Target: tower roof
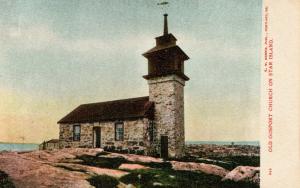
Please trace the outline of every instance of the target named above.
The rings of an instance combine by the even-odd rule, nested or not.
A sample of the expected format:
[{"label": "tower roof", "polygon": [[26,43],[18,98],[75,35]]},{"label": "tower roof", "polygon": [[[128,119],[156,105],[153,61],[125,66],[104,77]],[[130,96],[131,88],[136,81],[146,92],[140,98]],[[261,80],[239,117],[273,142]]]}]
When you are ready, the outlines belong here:
[{"label": "tower roof", "polygon": [[162,51],[168,50],[169,49],[176,50],[176,53],[180,55],[183,59],[184,60],[188,60],[189,58],[183,50],[178,46],[176,44],[177,39],[176,38],[172,33],[168,33],[168,23],[167,18],[168,14],[164,14],[164,26],[163,35],[160,36],[155,38],[156,40],[156,46],[146,52],[142,54],[143,56],[148,57],[152,55],[150,54],[156,53]]}]

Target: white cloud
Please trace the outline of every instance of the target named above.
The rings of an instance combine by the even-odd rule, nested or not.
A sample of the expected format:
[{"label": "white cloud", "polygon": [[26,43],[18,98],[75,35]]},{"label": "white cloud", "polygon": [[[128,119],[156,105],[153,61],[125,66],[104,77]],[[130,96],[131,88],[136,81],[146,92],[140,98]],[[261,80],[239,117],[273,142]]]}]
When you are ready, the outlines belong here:
[{"label": "white cloud", "polygon": [[222,40],[218,38],[210,39],[199,39],[192,36],[188,36],[180,34],[179,35],[179,45],[181,46],[185,49],[198,56],[209,56],[213,58],[218,57],[218,58],[229,59],[241,60],[246,57],[246,58],[254,55],[259,54],[259,50],[256,46],[252,46],[250,45],[246,46],[243,44],[236,44],[234,43],[230,40],[222,41]]},{"label": "white cloud", "polygon": [[52,29],[45,25],[34,25],[36,26],[24,27],[3,27],[2,32],[0,38],[1,43],[0,46],[3,49],[7,49],[11,50],[15,49],[28,50],[38,50],[36,51],[47,49],[57,49],[70,52],[79,53],[92,53],[96,54],[111,53],[115,53],[116,50],[123,51],[126,49],[135,51],[138,49],[147,49],[151,47],[151,43],[146,40],[153,37],[144,35],[135,36],[131,36],[118,39],[92,38],[84,38],[70,39],[64,38],[56,33]]},{"label": "white cloud", "polygon": [[3,27],[2,30],[2,38],[0,38],[3,43],[7,48],[11,48],[15,47],[32,50],[38,50],[43,49],[54,43],[59,42],[59,39],[55,33],[51,31],[48,27],[44,26],[34,26],[32,27],[21,28],[19,27]]},{"label": "white cloud", "polygon": [[[59,49],[60,51],[64,51],[78,53],[90,53],[94,55],[113,54],[117,52],[132,51],[136,52],[140,54],[153,46],[154,44],[153,36],[149,34],[126,36],[122,38],[87,38],[81,37],[83,38],[70,39],[62,37],[51,28],[46,25],[33,25],[26,27],[3,27],[0,39],[1,43],[0,48],[12,50],[16,49],[27,50],[32,50]],[[234,44],[229,40],[223,41],[219,39],[199,39],[192,36],[188,36],[178,33],[178,44],[193,57],[197,56],[202,57],[222,58],[240,60],[245,57],[253,56],[253,55],[258,54],[258,50],[256,46],[243,46],[243,44]]]}]

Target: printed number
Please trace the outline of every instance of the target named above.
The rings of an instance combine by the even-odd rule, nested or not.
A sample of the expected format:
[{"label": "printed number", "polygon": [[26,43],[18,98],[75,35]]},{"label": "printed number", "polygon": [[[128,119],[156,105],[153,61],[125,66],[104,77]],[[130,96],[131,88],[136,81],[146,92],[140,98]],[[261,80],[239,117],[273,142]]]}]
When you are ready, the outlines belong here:
[{"label": "printed number", "polygon": [[269,168],[268,171],[268,175],[272,175],[272,168]]}]

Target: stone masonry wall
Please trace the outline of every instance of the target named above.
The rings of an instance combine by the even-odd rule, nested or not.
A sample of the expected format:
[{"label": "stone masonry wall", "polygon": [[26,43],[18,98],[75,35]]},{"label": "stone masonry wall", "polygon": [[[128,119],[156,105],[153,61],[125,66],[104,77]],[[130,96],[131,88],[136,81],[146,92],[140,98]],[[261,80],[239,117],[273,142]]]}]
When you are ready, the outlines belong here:
[{"label": "stone masonry wall", "polygon": [[81,123],[81,132],[80,141],[73,141],[73,124],[60,124],[60,133],[59,137],[60,143],[60,148],[73,147],[82,147],[93,148],[93,127],[101,127],[101,148],[108,147],[113,147],[120,150],[140,150],[144,151],[147,147],[149,145],[148,140],[147,125],[148,127],[148,119],[144,118],[143,119],[133,120],[128,120],[124,121],[124,137],[123,141],[115,141],[115,121],[111,121],[91,123]]},{"label": "stone masonry wall", "polygon": [[156,147],[158,152],[160,152],[160,136],[163,135],[168,136],[169,156],[174,157],[182,157],[184,154],[184,146],[185,142],[184,131],[184,84],[185,84],[184,80],[174,74],[169,76],[155,78],[148,80],[149,88],[149,100],[155,103],[155,122],[157,130]]}]

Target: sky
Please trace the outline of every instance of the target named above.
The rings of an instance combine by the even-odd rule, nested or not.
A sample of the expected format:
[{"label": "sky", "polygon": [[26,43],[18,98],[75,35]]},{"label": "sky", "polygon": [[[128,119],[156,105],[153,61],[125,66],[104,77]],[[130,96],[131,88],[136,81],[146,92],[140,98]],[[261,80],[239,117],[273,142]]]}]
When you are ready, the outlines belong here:
[{"label": "sky", "polygon": [[[25,1],[11,0],[1,0],[0,13],[0,141],[36,143],[53,138],[58,138],[58,126],[56,122],[80,104],[143,96],[148,96],[148,85],[142,76],[147,74],[147,60],[141,55],[155,45],[155,37],[162,35],[163,29],[163,10],[157,6],[158,1],[126,0],[78,1],[80,0],[64,1],[59,0],[47,1],[29,0]],[[185,133],[187,141],[259,141],[260,77],[261,0],[206,0],[176,1],[172,0],[167,8],[168,15],[169,30],[178,40],[178,44],[190,58],[185,65],[185,74],[190,78],[185,87]]]}]

